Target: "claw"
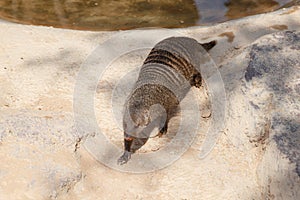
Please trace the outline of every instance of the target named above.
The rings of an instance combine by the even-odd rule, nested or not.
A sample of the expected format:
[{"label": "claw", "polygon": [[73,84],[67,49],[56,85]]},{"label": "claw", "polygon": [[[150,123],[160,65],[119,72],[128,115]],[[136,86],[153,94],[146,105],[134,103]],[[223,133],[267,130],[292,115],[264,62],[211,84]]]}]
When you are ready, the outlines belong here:
[{"label": "claw", "polygon": [[125,164],[130,160],[131,156],[131,152],[127,151],[125,151],[122,156],[118,159],[117,163],[119,164],[117,165],[121,165]]}]

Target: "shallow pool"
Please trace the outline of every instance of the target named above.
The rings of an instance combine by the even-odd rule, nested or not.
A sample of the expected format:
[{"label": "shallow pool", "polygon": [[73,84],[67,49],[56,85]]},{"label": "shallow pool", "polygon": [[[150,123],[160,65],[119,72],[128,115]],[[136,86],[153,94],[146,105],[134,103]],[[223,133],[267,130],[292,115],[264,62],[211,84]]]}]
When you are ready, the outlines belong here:
[{"label": "shallow pool", "polygon": [[206,25],[243,17],[260,13],[269,12],[277,9],[288,4],[298,3],[300,1],[282,0],[166,0],[162,1],[158,0],[68,0],[0,0],[0,18],[9,21],[26,24],[42,25],[74,29],[93,30],[119,30],[152,27],[186,27],[198,25]]}]

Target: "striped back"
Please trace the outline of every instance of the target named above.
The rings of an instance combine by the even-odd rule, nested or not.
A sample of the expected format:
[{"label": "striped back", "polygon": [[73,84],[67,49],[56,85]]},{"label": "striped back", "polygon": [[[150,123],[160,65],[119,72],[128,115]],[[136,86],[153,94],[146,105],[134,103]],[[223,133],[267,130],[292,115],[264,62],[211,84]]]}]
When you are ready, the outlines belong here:
[{"label": "striped back", "polygon": [[193,47],[201,45],[195,40],[190,38],[180,37],[173,37],[164,40],[160,42],[153,48],[148,56],[145,61],[140,71],[139,77],[136,86],[136,88],[140,87],[144,84],[157,84],[162,85],[166,87],[175,94],[178,99],[181,101],[188,91],[191,86],[189,82],[193,76],[197,69],[192,64],[195,48]]},{"label": "striped back", "polygon": [[[140,71],[138,80],[136,83],[136,88],[142,88],[143,85],[147,84],[158,85],[163,86],[170,90],[176,97],[178,100],[182,100],[188,91],[191,86],[184,76],[183,76],[175,70],[169,66],[159,63],[150,63],[143,65]],[[162,95],[164,94],[160,94],[158,95]]]},{"label": "striped back", "polygon": [[168,66],[185,77],[188,81],[193,74],[195,70],[195,61],[193,64],[193,58],[197,50],[194,46],[198,47],[201,45],[195,40],[190,38],[182,37],[172,37],[164,40],[160,42],[153,48],[148,56],[144,62],[144,64],[153,63],[159,63]]}]

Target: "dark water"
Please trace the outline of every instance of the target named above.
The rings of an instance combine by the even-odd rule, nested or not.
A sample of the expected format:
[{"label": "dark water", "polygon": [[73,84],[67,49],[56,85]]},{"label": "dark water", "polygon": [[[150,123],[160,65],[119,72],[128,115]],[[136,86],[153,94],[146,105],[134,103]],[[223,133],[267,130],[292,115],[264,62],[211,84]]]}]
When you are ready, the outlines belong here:
[{"label": "dark water", "polygon": [[26,24],[42,25],[74,29],[93,30],[119,30],[152,27],[163,27],[167,28],[178,27],[186,27],[198,25],[204,25],[221,22],[246,16],[273,11],[285,5],[292,5],[300,2],[299,1],[285,0],[166,0],[162,1],[156,0],[66,0],[0,0],[0,19]]}]

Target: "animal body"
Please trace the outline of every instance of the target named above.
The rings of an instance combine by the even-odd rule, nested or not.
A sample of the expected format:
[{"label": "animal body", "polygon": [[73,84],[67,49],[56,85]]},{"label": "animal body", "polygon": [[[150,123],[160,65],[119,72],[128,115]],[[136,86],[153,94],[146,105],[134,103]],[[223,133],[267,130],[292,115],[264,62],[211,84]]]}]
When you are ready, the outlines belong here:
[{"label": "animal body", "polygon": [[154,128],[158,128],[159,132],[158,134],[162,135],[166,133],[168,129],[168,122],[173,115],[179,104],[192,86],[201,87],[202,78],[199,69],[196,65],[201,65],[195,61],[195,57],[199,52],[199,48],[203,48],[207,51],[216,45],[216,40],[202,45],[192,38],[182,37],[172,37],[164,40],[155,45],[144,62],[140,70],[138,78],[124,106],[123,126],[124,132],[124,153],[118,160],[119,165],[127,163],[133,153],[143,146],[147,141]]}]

